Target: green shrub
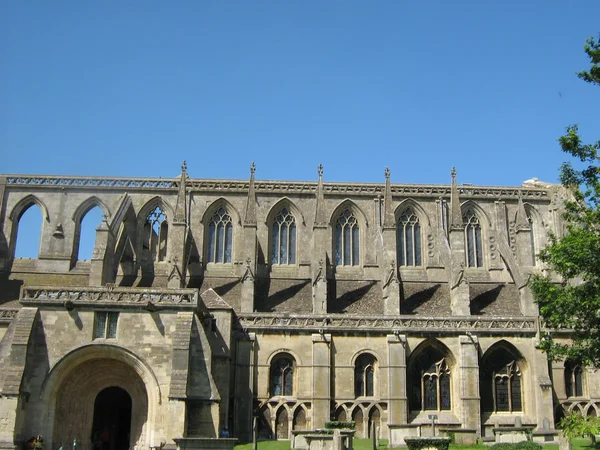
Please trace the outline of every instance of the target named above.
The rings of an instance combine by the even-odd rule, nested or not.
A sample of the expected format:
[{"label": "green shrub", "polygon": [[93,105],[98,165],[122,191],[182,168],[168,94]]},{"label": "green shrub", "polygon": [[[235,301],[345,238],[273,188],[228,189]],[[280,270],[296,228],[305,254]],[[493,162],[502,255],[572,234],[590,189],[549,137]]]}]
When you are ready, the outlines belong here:
[{"label": "green shrub", "polygon": [[492,445],[490,448],[490,450],[515,450],[516,446],[516,444],[506,443],[499,443]]},{"label": "green shrub", "polygon": [[409,450],[420,450],[420,449],[433,447],[439,450],[448,450],[450,443],[450,438],[438,437],[414,437],[410,438],[404,438]]},{"label": "green shrub", "polygon": [[324,426],[328,429],[355,429],[355,422],[353,421],[327,421]]},{"label": "green shrub", "polygon": [[518,450],[542,450],[543,446],[537,443],[530,441],[523,441],[515,444],[515,449]]}]

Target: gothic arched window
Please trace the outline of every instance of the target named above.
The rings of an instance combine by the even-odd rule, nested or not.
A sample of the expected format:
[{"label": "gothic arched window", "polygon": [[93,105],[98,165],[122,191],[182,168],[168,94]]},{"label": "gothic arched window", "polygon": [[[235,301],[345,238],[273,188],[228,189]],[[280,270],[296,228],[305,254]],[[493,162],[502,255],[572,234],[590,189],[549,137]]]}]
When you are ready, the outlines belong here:
[{"label": "gothic arched window", "polygon": [[288,209],[284,207],[275,218],[273,222],[272,231],[271,264],[295,264],[296,260],[296,229],[295,218]]},{"label": "gothic arched window", "polygon": [[368,396],[374,396],[375,374],[376,359],[373,355],[364,353],[358,357],[355,363],[355,397]]},{"label": "gothic arched window", "polygon": [[143,248],[147,255],[149,260],[158,262],[166,260],[167,252],[168,223],[166,215],[160,206],[156,206],[147,216],[144,224],[143,233]]},{"label": "gothic arched window", "polygon": [[282,354],[275,357],[271,363],[270,372],[270,390],[271,396],[292,396],[294,387],[294,370],[295,362],[293,357],[288,354]]},{"label": "gothic arched window", "polygon": [[580,365],[574,363],[573,361],[567,360],[565,363],[565,383],[566,393],[567,397],[579,397],[583,396],[583,373],[582,369]]},{"label": "gothic arched window", "polygon": [[421,247],[421,230],[418,217],[414,212],[412,208],[406,208],[403,212],[398,221],[397,228],[397,245],[398,265],[403,266],[422,266]]},{"label": "gothic arched window", "polygon": [[505,348],[501,347],[496,349],[490,354],[484,357],[484,361],[481,372],[482,378],[481,384],[482,396],[482,407],[485,411],[496,412],[511,412],[522,411],[522,373],[516,358],[512,352]]},{"label": "gothic arched window", "polygon": [[439,411],[451,409],[451,386],[450,377],[451,373],[445,357],[442,353],[432,347],[421,353],[411,365],[410,371],[411,409],[424,411],[429,410]]},{"label": "gothic arched window", "polygon": [[532,260],[531,262],[532,266],[536,266],[536,257],[537,249],[535,241],[535,230],[533,217],[529,214],[527,214],[527,218],[529,223],[530,229],[530,238],[531,254]]},{"label": "gothic arched window", "polygon": [[467,209],[463,215],[463,219],[466,248],[466,263],[467,267],[483,267],[482,236],[481,227],[479,219],[472,209]]},{"label": "gothic arched window", "polygon": [[231,216],[224,207],[219,207],[210,220],[208,227],[208,253],[207,258],[209,263],[232,263],[232,234],[233,228]]},{"label": "gothic arched window", "polygon": [[359,252],[360,242],[358,221],[352,212],[347,208],[337,219],[335,227],[335,259],[336,265],[343,266],[355,266],[359,265]]}]

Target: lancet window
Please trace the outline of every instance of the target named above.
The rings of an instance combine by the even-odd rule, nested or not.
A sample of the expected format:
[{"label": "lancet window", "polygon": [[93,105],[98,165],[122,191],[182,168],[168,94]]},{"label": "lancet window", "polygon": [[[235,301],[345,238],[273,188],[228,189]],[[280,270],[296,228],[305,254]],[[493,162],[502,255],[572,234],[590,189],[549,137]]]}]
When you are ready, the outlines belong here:
[{"label": "lancet window", "polygon": [[294,387],[294,367],[295,365],[294,358],[287,354],[281,354],[272,361],[270,369],[270,390],[271,396],[292,396]]},{"label": "lancet window", "polygon": [[428,410],[439,411],[451,409],[451,372],[445,356],[440,352],[432,348],[424,351],[411,365],[410,373],[411,395],[411,409],[424,411]]},{"label": "lancet window", "polygon": [[278,215],[274,218],[272,229],[271,264],[296,264],[296,227],[295,218],[287,208],[282,208]]},{"label": "lancet window", "polygon": [[357,359],[355,363],[355,397],[368,396],[374,396],[375,372],[376,358],[370,354],[362,354]]},{"label": "lancet window", "polygon": [[579,397],[583,396],[583,373],[582,369],[580,365],[576,364],[569,360],[567,360],[565,364],[565,385],[567,397]]},{"label": "lancet window", "polygon": [[148,252],[150,261],[166,261],[167,249],[168,225],[167,216],[161,208],[157,206],[149,213],[144,224],[144,231],[143,248]]},{"label": "lancet window", "polygon": [[418,217],[414,212],[412,208],[406,208],[398,220],[397,229],[397,245],[398,265],[403,266],[422,266],[421,245],[421,230]]},{"label": "lancet window", "polygon": [[513,360],[493,373],[493,388],[495,411],[503,411],[507,412],[522,411],[521,388],[521,372],[516,361]]},{"label": "lancet window", "polygon": [[231,216],[225,207],[220,207],[213,215],[208,226],[208,262],[213,263],[232,263],[232,240],[233,228]]},{"label": "lancet window", "polygon": [[480,222],[478,217],[472,209],[467,209],[463,215],[463,219],[466,248],[466,263],[467,267],[483,267],[482,235]]},{"label": "lancet window", "polygon": [[360,243],[358,222],[354,214],[347,208],[337,219],[335,227],[335,257],[336,265],[343,266],[355,266],[359,265],[359,253]]}]

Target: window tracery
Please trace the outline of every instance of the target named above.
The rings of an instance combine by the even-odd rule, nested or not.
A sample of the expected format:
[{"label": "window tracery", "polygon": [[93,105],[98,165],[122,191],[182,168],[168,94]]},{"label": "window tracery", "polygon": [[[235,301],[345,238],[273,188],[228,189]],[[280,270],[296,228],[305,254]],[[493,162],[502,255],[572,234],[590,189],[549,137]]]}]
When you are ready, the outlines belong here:
[{"label": "window tracery", "polygon": [[355,397],[368,396],[374,396],[375,372],[375,367],[376,361],[375,357],[369,354],[362,354],[357,359],[355,363]]},{"label": "window tracery", "polygon": [[521,372],[516,361],[513,360],[497,371],[493,373],[494,387],[494,397],[495,411],[503,411],[507,412],[522,411],[521,390]]},{"label": "window tracery", "polygon": [[360,243],[358,222],[354,214],[347,208],[337,219],[335,227],[335,257],[336,265],[343,266],[355,266],[359,265],[359,251]]},{"label": "window tracery", "polygon": [[583,396],[583,371],[580,365],[573,362],[573,361],[568,360],[565,364],[565,383],[566,393],[567,397],[579,397]]},{"label": "window tracery", "polygon": [[289,396],[293,395],[294,384],[293,380],[294,372],[294,359],[289,355],[286,354],[276,357],[271,364],[270,373],[270,390],[271,396],[280,396],[282,395]]},{"label": "window tracery", "polygon": [[398,221],[397,228],[397,245],[398,265],[403,266],[422,266],[421,247],[421,230],[419,220],[412,208],[406,208],[403,212]]},{"label": "window tracery", "polygon": [[148,252],[150,260],[159,262],[166,260],[167,250],[168,225],[167,216],[160,206],[156,206],[147,216],[144,225],[144,231],[143,248]]},{"label": "window tracery", "polygon": [[464,212],[463,217],[466,248],[466,263],[467,267],[483,267],[482,236],[481,227],[479,219],[473,210],[470,208]]},{"label": "window tracery", "polygon": [[411,397],[411,410],[424,411],[442,411],[451,409],[451,371],[445,356],[436,349],[432,348],[423,352],[411,365],[410,375]]},{"label": "window tracery", "polygon": [[295,264],[296,260],[296,227],[295,218],[287,208],[282,208],[278,215],[274,218],[272,229],[271,263],[284,265],[291,264]]},{"label": "window tracery", "polygon": [[208,228],[208,253],[207,258],[209,263],[232,263],[232,234],[233,228],[231,216],[225,207],[219,207],[210,220]]}]

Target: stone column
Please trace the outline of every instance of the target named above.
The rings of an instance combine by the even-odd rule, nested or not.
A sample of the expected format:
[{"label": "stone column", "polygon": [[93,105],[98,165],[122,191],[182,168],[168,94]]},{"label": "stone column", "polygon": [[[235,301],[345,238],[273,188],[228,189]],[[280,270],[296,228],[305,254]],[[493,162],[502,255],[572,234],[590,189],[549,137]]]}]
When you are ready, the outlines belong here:
[{"label": "stone column", "polygon": [[96,238],[93,253],[91,257],[89,281],[89,286],[102,286],[112,280],[113,262],[113,250],[115,245],[114,236],[108,225],[106,215],[103,220],[96,230]]},{"label": "stone column", "polygon": [[547,356],[538,348],[534,349],[533,360],[530,365],[533,372],[532,382],[533,394],[535,398],[533,411],[528,412],[532,418],[534,415],[537,425],[536,431],[553,431],[555,428],[553,412],[552,383],[549,373]]},{"label": "stone column", "polygon": [[408,418],[407,376],[406,355],[406,336],[399,334],[387,335],[389,368],[388,379],[389,404],[388,415],[388,424],[395,425],[407,424]]},{"label": "stone column", "polygon": [[459,392],[461,405],[460,410],[460,420],[464,429],[468,429],[477,430],[477,436],[481,436],[481,421],[480,400],[479,377],[479,367],[478,363],[479,359],[478,350],[479,346],[477,337],[470,335],[460,335],[459,340],[460,347],[459,350],[458,373],[460,388]]},{"label": "stone column", "polygon": [[234,428],[231,434],[242,441],[248,441],[252,440],[252,433],[254,406],[255,381],[256,367],[255,362],[256,338],[254,333],[249,333],[237,340],[235,380],[236,391],[234,407]]},{"label": "stone column", "polygon": [[331,335],[322,333],[312,334],[313,350],[313,362],[312,411],[312,429],[323,428],[326,421],[330,420],[331,384],[331,357],[330,353],[331,347]]}]

